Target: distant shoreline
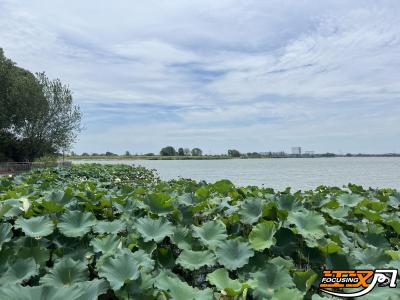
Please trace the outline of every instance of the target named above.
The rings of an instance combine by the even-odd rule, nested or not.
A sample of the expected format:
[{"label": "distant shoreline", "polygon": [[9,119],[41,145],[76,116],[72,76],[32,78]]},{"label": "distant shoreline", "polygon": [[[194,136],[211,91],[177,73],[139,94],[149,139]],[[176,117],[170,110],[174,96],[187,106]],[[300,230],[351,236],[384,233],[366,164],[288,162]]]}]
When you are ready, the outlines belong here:
[{"label": "distant shoreline", "polygon": [[300,158],[298,159],[307,158],[324,158],[347,157],[351,158],[358,157],[362,157],[366,158],[371,157],[400,157],[400,154],[390,154],[372,155],[368,154],[356,155],[348,156],[350,155],[338,155],[330,156],[322,154],[320,155],[306,155],[298,156],[294,155],[280,156],[256,157],[232,157],[221,155],[215,155],[193,156],[163,156],[157,155],[151,156],[139,155],[123,156],[125,155],[115,156],[66,156],[65,159],[74,161],[75,160],[83,160],[87,161],[94,160],[92,161],[99,160],[216,160],[239,159],[264,159],[279,158],[283,159],[288,158]]}]

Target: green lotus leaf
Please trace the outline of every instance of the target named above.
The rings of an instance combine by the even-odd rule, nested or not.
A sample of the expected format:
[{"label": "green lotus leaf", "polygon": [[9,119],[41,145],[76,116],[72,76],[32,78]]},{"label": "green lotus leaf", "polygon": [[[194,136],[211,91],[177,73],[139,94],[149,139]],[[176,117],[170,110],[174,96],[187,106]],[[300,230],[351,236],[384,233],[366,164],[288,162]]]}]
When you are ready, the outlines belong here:
[{"label": "green lotus leaf", "polygon": [[84,290],[79,288],[78,286],[59,288],[47,286],[38,286],[32,287],[28,286],[24,286],[13,284],[8,284],[0,288],[0,299],[15,300],[55,300],[59,299],[66,300],[76,300],[84,294]]},{"label": "green lotus leaf", "polygon": [[98,271],[100,277],[105,277],[110,284],[111,288],[115,290],[119,290],[126,282],[137,279],[140,275],[140,272],[138,270],[138,265],[135,256],[130,252],[126,251],[121,254],[116,256],[115,258],[111,257],[107,257],[104,262],[100,267]]},{"label": "green lotus leaf", "polygon": [[106,221],[98,221],[94,227],[94,231],[101,234],[110,233],[117,233],[125,230],[126,229],[126,225],[122,221],[118,220],[115,220],[110,222]]},{"label": "green lotus leaf", "polygon": [[40,217],[33,217],[29,219],[27,219],[20,217],[17,219],[14,226],[17,228],[21,229],[27,236],[35,238],[42,237],[46,236],[52,233],[54,229],[54,225],[52,221],[47,217],[43,216],[38,216]]},{"label": "green lotus leaf", "polygon": [[62,287],[70,286],[76,283],[88,280],[88,274],[89,274],[87,266],[83,262],[77,261],[67,258],[55,263],[53,268],[45,275],[40,279],[40,284],[47,286]]},{"label": "green lotus leaf", "polygon": [[338,203],[342,206],[354,207],[361,202],[364,198],[360,196],[355,194],[350,194],[344,193],[340,195],[337,198]]},{"label": "green lotus leaf", "polygon": [[199,227],[195,226],[192,226],[193,232],[193,236],[199,239],[199,240],[203,245],[208,246],[212,249],[216,247],[219,243],[227,239],[226,227],[222,222],[218,221],[210,221],[203,224]]},{"label": "green lotus leaf", "polygon": [[398,209],[400,205],[400,194],[395,195],[389,196],[389,205],[393,208]]},{"label": "green lotus leaf", "polygon": [[271,300],[289,300],[287,299],[294,300],[303,300],[304,298],[304,293],[303,293],[297,289],[291,289],[283,287],[276,290],[275,290]]},{"label": "green lotus leaf", "polygon": [[155,261],[154,263],[154,261],[149,254],[144,251],[140,249],[134,252],[133,252],[132,256],[135,261],[138,268],[148,272],[152,271],[154,268]]},{"label": "green lotus leaf", "polygon": [[208,289],[201,290],[192,287],[178,278],[173,274],[162,271],[156,278],[155,286],[162,290],[169,291],[171,299],[176,300],[208,300],[213,299],[212,290]]},{"label": "green lotus leaf", "polygon": [[396,300],[400,299],[400,286],[397,282],[397,286],[395,288],[381,287],[375,288],[370,292],[368,294],[364,295],[359,299],[366,300],[374,300],[379,299],[384,300],[382,299],[389,300]]},{"label": "green lotus leaf", "polygon": [[99,296],[106,293],[109,289],[109,285],[106,280],[100,279],[94,279],[94,280],[82,282],[77,285],[80,291],[84,290],[83,291],[83,292],[84,293],[75,300],[95,300],[99,299]]},{"label": "green lotus leaf", "polygon": [[250,257],[254,256],[254,253],[250,246],[247,242],[240,242],[237,240],[228,240],[221,243],[216,250],[216,255],[219,263],[225,266],[229,270],[235,270],[243,266],[248,263]]},{"label": "green lotus leaf", "polygon": [[20,248],[18,253],[18,257],[23,259],[34,258],[35,262],[39,265],[44,266],[46,262],[50,259],[50,250],[46,248],[40,246],[36,246],[34,247],[22,247]]},{"label": "green lotus leaf", "polygon": [[256,299],[271,298],[276,290],[280,288],[292,288],[296,286],[292,279],[287,269],[283,267],[277,266],[273,264],[268,264],[264,270],[251,274],[252,278],[251,286],[254,288],[253,295]]},{"label": "green lotus leaf", "polygon": [[320,240],[319,242],[318,249],[325,254],[330,254],[340,252],[342,252],[343,249],[335,242],[329,239],[327,239],[323,241]]},{"label": "green lotus leaf", "polygon": [[327,295],[325,296],[326,295],[322,296],[317,294],[313,294],[311,299],[314,300],[336,300],[340,298],[332,297]]},{"label": "green lotus leaf", "polygon": [[201,251],[183,250],[176,260],[176,263],[189,270],[196,270],[202,267],[203,266],[213,266],[215,263],[215,257],[212,252],[208,251]]},{"label": "green lotus leaf", "polygon": [[0,223],[0,251],[1,251],[3,243],[10,241],[12,237],[12,232],[11,230],[12,228],[11,224],[7,223]]},{"label": "green lotus leaf", "polygon": [[212,185],[213,189],[217,191],[218,193],[222,193],[223,194],[227,193],[235,188],[231,181],[224,179],[216,182]]},{"label": "green lotus leaf", "polygon": [[400,218],[398,217],[392,217],[390,218],[385,220],[384,223],[392,227],[397,234],[400,234]]},{"label": "green lotus leaf", "polygon": [[7,204],[0,204],[0,219],[4,217],[3,216],[14,206]]},{"label": "green lotus leaf", "polygon": [[295,284],[297,288],[303,292],[307,292],[318,278],[318,274],[312,270],[307,270],[305,271],[295,271],[293,274],[293,279]]},{"label": "green lotus leaf", "polygon": [[385,250],[385,253],[389,255],[392,259],[393,260],[400,261],[400,250],[396,251],[392,250]]},{"label": "green lotus leaf", "polygon": [[15,300],[56,300],[60,299],[67,300],[97,300],[99,296],[107,292],[108,288],[108,283],[104,280],[93,279],[95,280],[78,283],[73,286],[62,287],[42,286],[28,287],[30,286],[23,286],[15,284],[8,284],[0,288],[0,299]]},{"label": "green lotus leaf", "polygon": [[243,290],[250,287],[249,284],[245,283],[241,283],[240,281],[236,279],[234,280],[229,277],[229,273],[226,269],[220,268],[222,269],[218,269],[207,275],[207,281],[216,286],[218,290],[223,291],[229,296],[235,296],[243,294]]},{"label": "green lotus leaf", "polygon": [[154,240],[155,242],[159,242],[163,240],[167,236],[172,236],[174,231],[174,226],[170,222],[165,220],[161,218],[157,219],[144,218],[140,218],[137,222],[137,226],[136,227],[139,232],[145,241],[149,241]]},{"label": "green lotus leaf", "polygon": [[261,216],[263,211],[262,204],[262,199],[256,198],[249,198],[243,203],[239,211],[239,213],[242,217],[241,221],[248,224],[252,224],[258,221],[258,220]]},{"label": "green lotus leaf", "polygon": [[297,212],[289,212],[287,220],[288,224],[292,224],[296,226],[292,230],[292,231],[299,234],[303,236],[310,245],[308,246],[317,246],[316,239],[324,238],[325,232],[325,227],[326,223],[323,217],[317,213],[310,211],[299,211]]},{"label": "green lotus leaf", "polygon": [[144,202],[150,209],[151,211],[152,212],[159,215],[163,215],[168,214],[172,212],[174,208],[172,204],[174,202],[173,201],[169,195],[161,193],[153,193],[146,198]]},{"label": "green lotus leaf", "polygon": [[96,224],[96,221],[94,217],[91,213],[78,211],[68,211],[60,217],[60,223],[57,225],[62,234],[68,237],[80,237],[84,235],[90,231],[92,226]]},{"label": "green lotus leaf", "polygon": [[276,227],[274,223],[275,222],[263,222],[265,223],[260,223],[255,226],[252,230],[249,235],[249,240],[251,244],[253,249],[257,251],[261,251],[267,248],[269,248],[276,243],[276,239],[273,237],[276,232]]},{"label": "green lotus leaf", "polygon": [[11,284],[20,283],[24,280],[26,280],[38,273],[38,269],[34,259],[30,258],[31,259],[19,259],[12,264],[7,269],[0,278],[0,286],[2,282],[3,283]]},{"label": "green lotus leaf", "polygon": [[376,233],[366,233],[363,238],[366,243],[366,245],[370,245],[379,248],[384,249],[391,248],[391,246],[389,242],[385,237],[384,235]]},{"label": "green lotus leaf", "polygon": [[346,222],[346,217],[348,216],[349,208],[350,207],[344,206],[334,209],[325,208],[321,209],[322,211],[326,213],[332,218],[336,220],[338,220],[342,222]]},{"label": "green lotus leaf", "polygon": [[189,229],[185,227],[177,227],[174,229],[174,233],[171,238],[173,242],[178,248],[190,250],[194,241],[194,239],[190,236],[189,231]]},{"label": "green lotus leaf", "polygon": [[120,240],[118,236],[114,235],[108,235],[102,238],[96,238],[92,240],[91,239],[90,245],[94,248],[95,252],[102,252],[103,254],[108,253],[112,253],[117,249],[120,242]]},{"label": "green lotus leaf", "polygon": [[387,263],[391,261],[391,259],[390,255],[386,254],[383,249],[379,249],[374,247],[368,247],[370,248],[362,249],[357,249],[352,251],[352,256],[356,258],[358,261],[362,263],[362,265],[370,265],[375,267],[376,268],[381,268]]},{"label": "green lotus leaf", "polygon": [[178,203],[182,205],[187,206],[195,205],[197,202],[196,200],[191,193],[185,193],[185,194],[177,196],[177,199]]},{"label": "green lotus leaf", "polygon": [[283,267],[289,270],[293,269],[295,268],[293,260],[291,258],[285,259],[279,256],[273,258],[268,262],[274,264],[279,267]]}]

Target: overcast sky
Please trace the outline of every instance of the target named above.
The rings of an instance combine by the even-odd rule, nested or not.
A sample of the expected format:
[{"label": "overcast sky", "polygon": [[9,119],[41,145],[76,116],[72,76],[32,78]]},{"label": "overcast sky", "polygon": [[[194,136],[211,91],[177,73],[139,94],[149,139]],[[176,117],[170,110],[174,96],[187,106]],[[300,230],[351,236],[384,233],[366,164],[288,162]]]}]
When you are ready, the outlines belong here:
[{"label": "overcast sky", "polygon": [[400,152],[400,1],[339,0],[219,1],[59,1],[51,0],[10,1],[0,0],[0,45],[7,56],[33,72],[46,71],[51,78],[59,78],[73,90],[75,102],[82,108],[84,130],[74,148],[78,152],[158,152],[162,146],[200,147],[207,153],[218,153],[233,148],[243,151],[289,151],[292,145],[319,152]]}]

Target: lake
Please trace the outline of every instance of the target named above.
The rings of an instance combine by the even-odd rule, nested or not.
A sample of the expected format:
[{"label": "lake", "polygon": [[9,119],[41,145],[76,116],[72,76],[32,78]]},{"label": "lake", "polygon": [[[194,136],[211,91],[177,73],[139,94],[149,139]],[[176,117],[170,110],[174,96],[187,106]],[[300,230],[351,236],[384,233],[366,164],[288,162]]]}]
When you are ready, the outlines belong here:
[{"label": "lake", "polygon": [[217,160],[91,160],[87,161],[81,160],[74,161],[74,163],[129,164],[141,165],[152,169],[156,169],[161,178],[166,180],[180,177],[213,182],[222,179],[228,179],[238,185],[253,185],[269,187],[280,190],[289,186],[293,189],[311,189],[321,185],[336,186],[340,187],[349,183],[359,184],[365,187],[390,187],[400,190],[400,157],[359,157],[336,157],[334,158],[296,158],[274,159],[239,159]]}]

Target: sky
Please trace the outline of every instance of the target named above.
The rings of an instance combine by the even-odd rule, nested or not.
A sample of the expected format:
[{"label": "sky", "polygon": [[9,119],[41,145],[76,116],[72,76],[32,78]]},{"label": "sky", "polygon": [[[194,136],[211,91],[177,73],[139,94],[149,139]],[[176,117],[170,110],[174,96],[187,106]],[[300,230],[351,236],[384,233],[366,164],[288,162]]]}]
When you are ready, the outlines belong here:
[{"label": "sky", "polygon": [[292,146],[300,146],[305,150],[341,153],[377,153],[400,152],[400,1],[340,0],[312,0],[230,1],[226,0],[158,1],[76,1],[43,0],[17,1],[0,0],[0,46],[8,57],[32,72],[46,71],[50,78],[59,78],[71,88],[76,103],[82,110],[84,128],[73,148],[74,152],[95,152],[136,153],[157,152],[164,146],[200,148],[207,154],[225,153],[229,149],[237,149],[242,152],[257,151],[290,151]]}]

